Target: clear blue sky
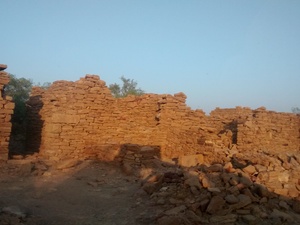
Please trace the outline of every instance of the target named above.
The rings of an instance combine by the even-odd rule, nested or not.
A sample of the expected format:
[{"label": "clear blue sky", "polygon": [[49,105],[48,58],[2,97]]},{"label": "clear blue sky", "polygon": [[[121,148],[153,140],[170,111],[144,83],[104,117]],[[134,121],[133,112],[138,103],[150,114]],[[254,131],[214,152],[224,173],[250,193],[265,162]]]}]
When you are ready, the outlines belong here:
[{"label": "clear blue sky", "polygon": [[19,77],[31,78],[35,82],[52,82],[56,80],[77,80],[87,74],[97,74],[109,84],[120,81],[121,75],[136,80],[141,88],[150,93],[168,93],[172,94],[182,91],[188,96],[187,104],[193,108],[200,108],[208,112],[216,107],[227,108],[238,106],[248,106],[254,109],[263,106],[276,111],[291,111],[291,107],[300,106],[300,0],[253,0],[249,1],[239,0],[206,0],[135,0],[50,0],[0,0],[0,19],[1,37],[0,63],[8,64],[7,71]]}]

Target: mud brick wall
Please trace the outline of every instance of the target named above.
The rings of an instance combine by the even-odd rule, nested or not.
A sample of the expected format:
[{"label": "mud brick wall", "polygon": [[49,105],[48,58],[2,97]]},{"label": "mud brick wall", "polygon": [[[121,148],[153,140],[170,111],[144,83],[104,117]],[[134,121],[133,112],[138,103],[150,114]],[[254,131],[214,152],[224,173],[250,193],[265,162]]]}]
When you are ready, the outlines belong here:
[{"label": "mud brick wall", "polygon": [[11,121],[11,116],[13,113],[14,108],[14,104],[11,97],[5,95],[4,90],[4,86],[9,83],[9,75],[3,70],[5,70],[7,66],[2,64],[0,64],[0,160],[7,160],[8,156],[8,150],[11,131],[12,125],[10,121]]},{"label": "mud brick wall", "polygon": [[[230,149],[234,147],[249,149],[254,148],[260,148],[261,143],[263,148],[273,148],[276,142],[280,144],[279,149],[299,150],[299,118],[287,113],[277,114],[264,110],[269,122],[263,123],[261,120],[260,109],[255,111],[248,108],[238,107],[234,109],[216,109],[208,116],[201,110],[192,110],[185,104],[186,96],[182,93],[171,95],[146,94],[141,96],[131,96],[121,99],[115,99],[111,94],[104,81],[95,75],[88,75],[75,82],[57,81],[46,91],[39,88],[34,88],[29,103],[29,135],[27,139],[27,151],[39,151],[43,156],[52,160],[58,160],[62,158],[81,158],[96,157],[102,159],[112,159],[119,156],[123,145],[158,146],[161,158],[171,158],[204,152],[207,148]],[[277,141],[265,143],[265,134],[256,132],[254,136],[247,136],[247,132],[251,134],[252,130],[246,130],[250,120],[256,121],[251,129],[258,129],[258,127],[268,127],[273,120],[273,126],[283,132],[282,140],[288,136],[294,136],[288,140],[294,144],[284,145]],[[250,143],[249,138],[261,140]],[[270,140],[277,139],[279,135],[273,135]],[[293,119],[293,126],[286,122]],[[273,118],[273,114],[278,116]]]}]

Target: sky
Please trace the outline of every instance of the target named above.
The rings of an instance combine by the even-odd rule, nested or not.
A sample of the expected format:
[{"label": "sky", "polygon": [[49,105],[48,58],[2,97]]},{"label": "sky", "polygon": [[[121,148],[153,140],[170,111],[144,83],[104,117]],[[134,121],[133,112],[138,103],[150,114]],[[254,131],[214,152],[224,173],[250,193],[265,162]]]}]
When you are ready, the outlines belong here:
[{"label": "sky", "polygon": [[1,36],[0,63],[8,65],[7,72],[32,80],[36,83],[52,82],[58,80],[76,81],[88,74],[96,74],[108,84],[119,83],[121,75],[135,80],[146,93],[169,94],[183,92],[188,96],[187,104],[194,109],[202,109],[208,113],[217,107],[224,108],[233,108],[237,106],[251,107],[253,110],[264,105],[267,109],[283,112],[291,112],[291,107],[300,107],[300,0],[225,0],[75,0],[0,0],[0,18]]}]

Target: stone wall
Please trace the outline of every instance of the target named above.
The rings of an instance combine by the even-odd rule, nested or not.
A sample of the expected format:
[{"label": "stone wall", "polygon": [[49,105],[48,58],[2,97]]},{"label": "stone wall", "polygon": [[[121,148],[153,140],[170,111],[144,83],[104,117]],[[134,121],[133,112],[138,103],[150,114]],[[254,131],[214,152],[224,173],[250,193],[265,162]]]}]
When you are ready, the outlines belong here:
[{"label": "stone wall", "polygon": [[267,109],[263,107],[253,110],[247,107],[237,107],[230,109],[217,109],[211,112],[209,120],[210,124],[210,127],[214,128],[213,133],[216,134],[218,133],[217,138],[213,141],[217,144],[223,141],[224,143],[224,135],[230,130],[232,133],[232,144],[236,144],[239,149],[248,150],[264,150],[274,152],[272,153],[287,151],[298,151],[300,146],[300,116],[292,113],[281,113],[265,110]]},{"label": "stone wall", "polygon": [[[75,82],[57,81],[45,92],[36,88],[33,91],[33,95],[29,102],[31,114],[30,116],[33,121],[28,130],[40,130],[41,136],[37,139],[34,134],[28,138],[28,146],[32,146],[39,147],[40,153],[52,159],[57,159],[61,157],[85,157],[96,156],[104,151],[113,151],[114,147],[122,144],[131,143],[143,145],[162,145],[166,137],[166,132],[161,132],[156,120],[158,96],[150,94],[139,97],[130,97],[123,99],[114,99],[103,81],[101,81],[97,76],[89,75]],[[107,154],[119,154],[111,152]]]},{"label": "stone wall", "polygon": [[261,109],[254,110],[251,116],[249,116],[245,122],[238,125],[238,143],[241,149],[249,150],[252,149],[258,150],[259,149],[266,150],[270,149],[274,152],[283,152],[293,150],[299,150],[300,136],[300,116],[290,113],[279,113],[265,110],[264,108],[259,108]]},{"label": "stone wall", "polygon": [[186,96],[182,93],[171,95],[146,94],[142,96],[131,96],[121,99],[115,99],[111,94],[104,81],[100,80],[97,75],[88,75],[75,82],[57,81],[46,91],[39,88],[34,88],[29,103],[29,130],[27,140],[27,152],[39,151],[44,157],[54,160],[62,158],[80,158],[97,157],[103,159],[117,157],[120,153],[121,146],[133,144],[143,146],[159,146],[161,158],[172,158],[191,154],[204,153],[208,148],[219,149],[228,149],[239,148],[247,150],[255,149],[274,150],[286,150],[299,151],[300,142],[299,135],[299,117],[292,114],[271,112],[263,109],[253,110],[247,108],[237,107],[233,109],[217,109],[211,112],[210,116],[206,116],[202,110],[192,110],[185,104]]},{"label": "stone wall", "polygon": [[11,115],[13,114],[14,104],[11,97],[5,95],[4,90],[4,86],[9,83],[9,78],[8,73],[4,72],[4,71],[7,67],[6,65],[0,64],[0,160],[7,160],[8,156],[8,152],[10,136],[12,125],[10,121],[11,119]]}]

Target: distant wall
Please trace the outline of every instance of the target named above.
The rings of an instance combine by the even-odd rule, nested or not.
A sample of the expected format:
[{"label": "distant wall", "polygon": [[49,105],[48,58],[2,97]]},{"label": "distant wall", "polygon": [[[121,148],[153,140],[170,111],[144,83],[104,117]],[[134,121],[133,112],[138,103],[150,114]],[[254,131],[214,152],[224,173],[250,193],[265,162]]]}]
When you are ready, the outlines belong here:
[{"label": "distant wall", "polygon": [[12,125],[10,121],[11,121],[11,115],[13,114],[14,104],[11,97],[5,95],[4,91],[4,87],[9,81],[10,80],[8,75],[9,74],[4,71],[5,70],[7,66],[2,64],[0,64],[0,160],[7,160],[8,156],[8,150],[9,144]]},{"label": "distant wall", "polygon": [[237,107],[233,109],[217,109],[211,112],[210,121],[212,122],[211,127],[215,127],[216,130],[221,130],[222,128],[231,130],[233,134],[232,139],[233,143],[236,144],[239,149],[248,150],[265,150],[274,152],[291,151],[300,151],[300,116],[290,113],[280,113],[267,110],[263,107],[253,110],[248,108]]},{"label": "distant wall", "polygon": [[[254,148],[283,151],[288,150],[299,150],[300,143],[299,134],[299,117],[286,113],[277,113],[264,110],[255,110],[239,107],[232,109],[217,109],[211,112],[211,116],[206,116],[202,110],[192,110],[185,105],[186,96],[182,93],[171,95],[146,94],[142,96],[131,96],[121,99],[115,99],[111,94],[104,81],[100,80],[97,75],[88,75],[75,82],[57,81],[46,91],[39,88],[34,88],[29,103],[29,122],[27,142],[27,152],[39,151],[44,157],[55,160],[66,157],[84,158],[89,157],[105,157],[105,155],[119,155],[120,146],[127,144],[135,144],[143,146],[159,146],[162,159],[203,152],[207,147],[214,148],[231,148],[235,146],[249,151]],[[270,135],[266,142],[266,134]],[[249,128],[250,120],[252,124]],[[274,130],[279,130],[276,134]]]},{"label": "distant wall", "polygon": [[266,150],[270,149],[276,152],[279,152],[289,150],[299,150],[300,138],[300,116],[295,114],[287,113],[279,113],[265,110],[263,107],[262,109],[254,110],[251,116],[249,116],[245,122],[238,125],[238,143],[241,149],[259,149]]}]

